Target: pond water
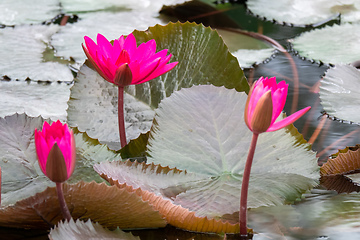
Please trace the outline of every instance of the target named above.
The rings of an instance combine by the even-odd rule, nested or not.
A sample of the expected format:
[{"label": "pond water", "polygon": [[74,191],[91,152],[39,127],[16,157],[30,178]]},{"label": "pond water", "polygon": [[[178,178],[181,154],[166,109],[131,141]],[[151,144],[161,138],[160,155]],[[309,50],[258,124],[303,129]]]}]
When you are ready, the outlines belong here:
[{"label": "pond water", "polygon": [[[249,227],[253,228],[256,233],[253,240],[273,239],[360,239],[360,197],[359,193],[343,194],[338,194],[334,191],[326,190],[323,186],[319,186],[299,200],[296,204],[276,207],[254,209],[249,211]],[[355,146],[360,141],[359,126],[334,120],[323,113],[323,109],[320,102],[318,91],[319,82],[328,67],[302,59],[294,55],[279,52],[266,63],[258,65],[251,69],[246,69],[245,73],[249,81],[257,80],[260,76],[269,77],[276,76],[278,80],[286,80],[290,86],[285,111],[290,115],[294,99],[298,99],[297,110],[312,105],[312,110],[294,124],[303,135],[306,140],[313,139],[313,148],[319,158],[319,166],[327,161],[327,157],[348,146]],[[305,30],[301,28],[294,28],[286,26],[282,26],[259,20],[247,14],[242,6],[236,4],[224,14],[226,18],[222,19],[215,13],[201,20],[205,24],[217,27],[234,27],[234,23],[245,30],[261,30],[264,34],[280,42],[283,46],[287,46],[287,40],[294,37]],[[201,239],[207,240],[218,239],[223,239],[223,236],[187,232],[169,226],[163,229],[131,231],[134,235],[139,236],[142,240]],[[20,230],[0,228],[0,239],[48,239],[47,232],[34,230]],[[173,11],[173,18],[182,20],[187,19],[194,19],[193,15],[187,15],[187,11],[178,14],[176,7]],[[293,64],[295,64],[298,73],[299,87],[295,87]],[[323,126],[316,138],[314,134],[321,123]],[[228,25],[228,18],[232,18],[234,22]],[[227,239],[233,239],[230,235]]]}]

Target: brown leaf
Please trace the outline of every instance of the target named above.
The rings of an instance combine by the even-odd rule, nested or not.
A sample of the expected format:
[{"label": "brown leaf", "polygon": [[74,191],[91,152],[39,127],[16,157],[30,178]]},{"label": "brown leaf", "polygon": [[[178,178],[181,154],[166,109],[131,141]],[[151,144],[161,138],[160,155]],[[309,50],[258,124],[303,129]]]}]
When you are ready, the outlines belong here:
[{"label": "brown leaf", "polygon": [[334,175],[342,175],[352,173],[360,169],[360,145],[356,145],[355,147],[348,147],[342,150],[338,150],[340,151],[335,155],[336,157],[328,160],[320,169],[320,172],[321,176]]},{"label": "brown leaf", "polygon": [[[164,227],[166,223],[157,210],[139,197],[139,195],[124,188],[120,189],[114,186],[108,186],[104,183],[99,184],[94,182],[88,183],[80,182],[73,185],[63,184],[65,198],[71,214],[74,219],[91,220],[98,223],[107,228],[114,228],[119,227],[123,229],[132,228],[153,228]],[[19,201],[15,205],[6,207],[0,209],[0,226],[6,227],[25,228],[47,228],[58,223],[62,218],[56,192],[55,187],[49,187],[44,191],[26,199]]]}]

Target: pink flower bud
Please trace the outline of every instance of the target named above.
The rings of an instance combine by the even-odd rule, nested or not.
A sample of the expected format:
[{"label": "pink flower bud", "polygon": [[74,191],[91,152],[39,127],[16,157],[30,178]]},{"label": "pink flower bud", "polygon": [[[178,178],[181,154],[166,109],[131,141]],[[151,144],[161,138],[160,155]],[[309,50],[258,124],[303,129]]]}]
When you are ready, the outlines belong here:
[{"label": "pink flower bud", "polygon": [[[131,84],[139,84],[155,78],[169,71],[176,66],[178,62],[168,63],[172,55],[171,54],[167,55],[167,48],[156,53],[156,43],[154,39],[141,44],[137,47],[136,39],[133,34],[129,34],[126,39],[122,36],[111,44],[103,35],[99,34],[97,36],[97,45],[93,40],[86,36],[84,37],[86,45],[82,44],[83,49],[87,57],[100,75],[106,80],[122,87]],[[121,67],[126,64],[128,67]],[[121,72],[117,69],[122,68]],[[131,74],[127,73],[129,69]],[[122,70],[126,70],[124,74]]]},{"label": "pink flower bud", "polygon": [[248,95],[245,109],[244,118],[246,124],[251,131],[255,133],[269,132],[278,130],[294,122],[306,113],[311,107],[307,107],[275,123],[275,121],[279,116],[283,109],[286,101],[288,86],[283,80],[277,85],[275,77],[269,78],[261,78],[253,84]]},{"label": "pink flower bud", "polygon": [[67,124],[63,125],[60,121],[56,121],[50,125],[46,122],[44,122],[42,131],[35,130],[35,145],[39,163],[40,167],[43,172],[48,178],[54,182],[63,182],[67,180],[72,174],[74,170],[75,166],[76,156],[76,152],[75,141],[73,131],[68,128]]}]

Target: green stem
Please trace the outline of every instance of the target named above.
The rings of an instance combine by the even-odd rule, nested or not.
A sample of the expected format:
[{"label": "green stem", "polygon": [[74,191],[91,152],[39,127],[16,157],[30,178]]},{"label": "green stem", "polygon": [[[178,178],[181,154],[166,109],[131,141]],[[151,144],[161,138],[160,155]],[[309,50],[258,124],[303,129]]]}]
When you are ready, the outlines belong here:
[{"label": "green stem", "polygon": [[124,87],[120,87],[119,85],[118,90],[118,117],[119,131],[121,148],[122,148],[127,144],[125,128],[124,113]]},{"label": "green stem", "polygon": [[247,159],[245,165],[241,190],[240,204],[239,219],[240,232],[240,236],[244,237],[247,236],[247,207],[248,189],[250,176],[251,168],[255,151],[257,141],[259,134],[257,133],[253,133],[251,144],[249,150]]},{"label": "green stem", "polygon": [[62,212],[63,216],[66,220],[70,221],[71,217],[69,210],[65,201],[64,195],[63,192],[62,183],[56,182],[56,189],[60,206],[60,208]]}]

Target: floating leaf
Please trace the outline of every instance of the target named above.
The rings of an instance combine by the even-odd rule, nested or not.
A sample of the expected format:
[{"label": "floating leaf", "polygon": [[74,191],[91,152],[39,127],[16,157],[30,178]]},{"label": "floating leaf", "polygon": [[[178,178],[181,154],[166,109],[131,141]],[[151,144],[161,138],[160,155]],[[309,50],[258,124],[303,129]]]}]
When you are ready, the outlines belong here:
[{"label": "floating leaf", "polygon": [[177,184],[196,180],[200,178],[194,174],[185,174],[187,173],[177,169],[172,169],[158,165],[133,162],[128,161],[126,162],[112,162],[97,164],[94,167],[99,174],[113,185],[117,185],[121,189],[128,189],[128,191],[135,191],[144,201],[148,201],[166,220],[170,224],[176,227],[197,232],[233,233],[239,231],[239,225],[235,223],[233,224],[214,219],[209,219],[206,217],[197,217],[194,212],[192,212],[182,206],[175,204],[170,199],[172,198],[162,195],[161,197],[162,191],[166,191],[166,187]]},{"label": "floating leaf", "polygon": [[[246,94],[235,91],[208,85],[209,86],[195,86],[189,89],[182,89],[162,101],[157,112],[155,121],[156,125],[152,130],[148,145],[149,153],[148,163],[159,164],[188,171],[186,176],[175,175],[155,176],[122,168],[117,170],[110,166],[105,173],[108,177],[118,180],[120,184],[126,184],[149,191],[169,199],[175,204],[196,212],[196,216],[203,217],[218,218],[226,214],[233,214],[239,210],[240,189],[244,165],[252,134],[246,126],[243,120],[244,106],[247,98]],[[304,192],[316,184],[318,173],[317,159],[306,142],[293,126],[275,132],[261,134],[254,160],[250,182],[248,207],[253,208],[281,204],[287,201],[292,202]]]},{"label": "floating leaf", "polygon": [[45,118],[50,118],[54,121],[58,120],[65,121],[67,113],[66,110],[68,108],[67,103],[69,99],[71,85],[63,83],[54,83],[50,84],[46,83],[27,82],[17,81],[0,81],[0,116],[3,117],[17,113],[25,113],[29,116],[36,117],[40,115]]},{"label": "floating leaf", "polygon": [[9,78],[23,80],[27,79],[45,81],[61,81],[70,82],[73,80],[73,76],[68,66],[56,62],[44,61],[43,54],[47,48],[51,37],[60,27],[57,25],[33,25],[16,26],[15,28],[8,28],[0,29],[0,55],[5,57],[0,58],[0,76],[6,76]]},{"label": "floating leaf", "polygon": [[140,238],[134,236],[130,233],[126,233],[118,229],[114,231],[110,231],[103,228],[100,224],[91,222],[91,220],[84,222],[79,220],[75,221],[72,219],[69,221],[60,222],[55,228],[51,229],[49,237],[52,240],[75,239],[79,240],[98,239],[106,239],[110,240],[110,239],[133,240],[140,240]]},{"label": "floating leaf", "polygon": [[[3,206],[11,205],[25,198],[32,196],[36,193],[44,191],[49,186],[53,186],[54,183],[49,180],[42,172],[39,166],[37,159],[34,141],[34,132],[35,128],[42,129],[44,120],[40,117],[34,118],[29,117],[24,114],[17,114],[0,119],[0,148],[1,160],[0,165],[2,169],[2,193],[1,197]],[[68,182],[76,182],[80,180],[89,181],[95,180],[102,181],[98,175],[93,169],[93,164],[103,161],[111,161],[121,159],[120,154],[114,152],[110,150],[104,145],[99,144],[98,141],[88,138],[84,133],[76,133],[75,138],[77,149],[77,161],[75,171]]]},{"label": "floating leaf", "polygon": [[359,21],[360,17],[358,13],[360,6],[356,0],[345,0],[335,1],[319,0],[315,1],[309,0],[298,1],[286,0],[282,0],[274,2],[263,0],[248,0],[246,4],[249,10],[254,14],[269,20],[273,20],[281,24],[282,23],[292,24],[305,27],[309,25],[314,25],[331,20],[341,14],[341,22],[352,22]]},{"label": "floating leaf", "polygon": [[326,163],[321,166],[320,172],[322,176],[333,175],[342,175],[354,172],[357,170],[360,170],[360,145],[358,145],[354,147],[348,147],[338,152],[336,157],[334,158],[329,159]]},{"label": "floating leaf", "polygon": [[[248,91],[248,85],[243,73],[235,57],[231,55],[223,41],[215,31],[200,25],[189,23],[171,23],[165,26],[157,25],[144,32],[137,31],[133,32],[139,43],[155,38],[157,45],[157,50],[168,49],[173,55],[172,61],[179,61],[178,65],[168,73],[148,82],[139,85],[127,87],[124,99],[125,103],[125,126],[128,140],[135,139],[142,133],[146,133],[151,127],[154,114],[152,109],[157,107],[160,101],[177,90],[199,84],[212,84],[229,88],[234,88],[239,91]],[[71,90],[68,112],[68,121],[71,126],[77,126],[80,131],[85,132],[91,137],[108,144],[113,149],[120,149],[118,129],[117,102],[118,90],[116,86],[105,81],[94,71],[83,65]]]},{"label": "floating leaf", "polygon": [[[51,19],[60,13],[60,8],[58,0],[35,0],[30,3],[26,0],[19,0],[15,1],[9,0],[5,0],[0,2],[0,7],[1,11],[0,18],[0,24],[7,25],[30,24],[40,23]],[[16,45],[20,43],[21,42],[16,42]],[[8,54],[4,56],[9,56]]]},{"label": "floating leaf", "polygon": [[351,65],[337,64],[335,67],[328,69],[324,77],[321,81],[320,92],[320,99],[325,111],[330,115],[334,116],[340,119],[360,123],[360,115],[357,111],[353,111],[360,105],[360,80],[360,71]]},{"label": "floating leaf", "polygon": [[[134,192],[130,192],[125,189],[120,189],[115,186],[108,186],[104,183],[99,184],[94,182],[88,183],[81,182],[72,185],[63,184],[65,200],[69,208],[71,216],[75,219],[81,219],[85,220],[89,219],[109,228],[115,228],[119,227],[124,229],[131,228],[147,228],[164,227],[166,223],[157,211]],[[49,224],[54,225],[63,219],[55,187],[49,187],[44,191],[26,199],[22,200],[11,206],[0,208],[0,226],[6,227],[39,228],[48,228]]]},{"label": "floating leaf", "polygon": [[[157,18],[155,18],[152,13],[142,12],[130,11],[132,12],[121,12],[117,13],[105,12],[89,13],[82,16],[82,20],[72,24],[67,24],[60,29],[57,33],[52,36],[51,44],[56,50],[56,55],[63,57],[66,59],[74,59],[79,63],[83,63],[86,57],[80,45],[84,42],[84,36],[88,36],[93,39],[96,39],[97,34],[100,33],[109,39],[113,39],[118,38],[122,35],[126,35],[130,33],[135,29],[145,30],[149,26],[162,22]],[[81,2],[82,5],[86,7],[88,5]],[[98,1],[92,1],[97,4],[101,3]]]},{"label": "floating leaf", "polygon": [[310,31],[304,33],[292,40],[292,44],[295,51],[297,51],[300,55],[309,59],[315,60],[330,64],[347,63],[351,63],[360,59],[360,47],[357,43],[360,36],[360,24],[345,24],[339,25],[327,26],[323,28]]},{"label": "floating leaf", "polygon": [[[63,7],[65,12],[79,14],[90,12],[101,11],[106,11],[110,12],[121,11],[132,9],[137,10],[145,10],[148,12],[156,13],[159,11],[163,4],[172,4],[175,2],[179,3],[179,0],[151,0],[153,1],[145,0],[139,0],[135,1],[129,0],[124,0],[120,1],[116,0],[104,0],[100,2],[96,0],[87,0],[85,5],[83,0],[60,0],[61,4]],[[145,11],[142,13],[146,13]],[[136,16],[139,17],[139,15]]]}]

